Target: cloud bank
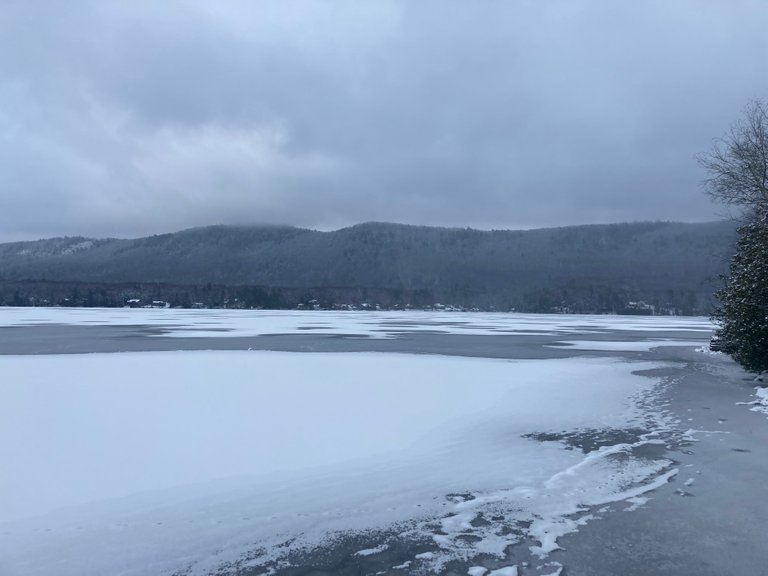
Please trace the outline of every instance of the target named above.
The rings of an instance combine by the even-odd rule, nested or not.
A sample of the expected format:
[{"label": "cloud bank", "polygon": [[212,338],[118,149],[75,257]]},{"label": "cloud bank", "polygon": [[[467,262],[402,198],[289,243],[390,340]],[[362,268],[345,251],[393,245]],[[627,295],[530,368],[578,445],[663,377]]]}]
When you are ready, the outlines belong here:
[{"label": "cloud bank", "polygon": [[759,0],[619,3],[606,0],[406,2],[203,1],[72,2],[9,1],[0,14],[0,241],[58,235],[133,236],[216,223],[281,223],[327,229],[372,220],[439,225],[508,228],[654,219],[703,220],[716,218],[719,210],[700,192],[702,174],[693,157],[727,129],[749,99],[768,96],[766,68],[768,4]]}]

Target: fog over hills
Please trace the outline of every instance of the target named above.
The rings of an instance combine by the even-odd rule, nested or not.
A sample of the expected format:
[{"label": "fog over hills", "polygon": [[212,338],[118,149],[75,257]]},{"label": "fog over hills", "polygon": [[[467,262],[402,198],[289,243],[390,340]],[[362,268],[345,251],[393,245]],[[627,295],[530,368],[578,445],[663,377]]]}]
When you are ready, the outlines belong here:
[{"label": "fog over hills", "polygon": [[[281,226],[212,226],[135,239],[95,239],[75,237],[0,244],[0,302],[18,304],[32,296],[33,303],[58,304],[122,305],[121,299],[131,295],[131,283],[145,297],[146,285],[155,284],[154,295],[182,306],[206,295],[201,290],[219,286],[218,298],[240,294],[239,305],[295,306],[298,302],[315,299],[327,307],[344,304],[423,305],[439,302],[458,306],[533,311],[601,312],[622,310],[631,301],[642,300],[658,308],[684,313],[707,313],[711,306],[711,295],[719,274],[724,273],[735,242],[735,223],[723,221],[691,224],[663,222],[579,226],[521,231],[442,228],[381,223],[367,223],[328,232]],[[271,302],[249,301],[244,287],[270,289]],[[80,286],[74,297],[82,301],[64,300],[64,292]],[[120,295],[111,294],[109,286],[121,286]],[[83,289],[91,291],[91,299],[84,302]],[[209,300],[205,305],[223,305]]]}]

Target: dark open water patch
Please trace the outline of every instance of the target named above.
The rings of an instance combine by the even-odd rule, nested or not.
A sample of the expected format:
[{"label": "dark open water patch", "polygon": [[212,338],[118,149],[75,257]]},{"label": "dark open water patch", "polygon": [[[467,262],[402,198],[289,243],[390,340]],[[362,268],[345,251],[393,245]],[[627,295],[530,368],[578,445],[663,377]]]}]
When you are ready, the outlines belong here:
[{"label": "dark open water patch", "polygon": [[[428,573],[426,562],[419,560],[417,556],[436,552],[439,547],[429,538],[414,539],[411,532],[412,526],[404,524],[386,530],[342,533],[334,535],[321,544],[310,548],[291,551],[278,559],[272,559],[259,563],[267,554],[266,550],[257,548],[236,561],[223,564],[212,574],[216,576],[257,576],[265,574],[276,574],[282,576],[358,576],[385,572],[395,574],[411,574]],[[283,548],[289,548],[294,540],[284,542]],[[177,571],[173,576],[184,576],[186,571]]]},{"label": "dark open water patch", "polygon": [[[343,533],[334,535],[321,544],[313,547],[292,551],[278,559],[271,559],[260,563],[260,559],[267,556],[267,551],[262,548],[243,555],[239,560],[220,565],[210,576],[260,576],[266,574],[277,576],[335,576],[418,575],[465,576],[470,566],[484,566],[488,571],[512,565],[527,566],[527,574],[540,574],[539,570],[551,562],[533,557],[526,546],[535,543],[529,539],[526,532],[531,522],[521,522],[510,519],[506,532],[517,536],[517,541],[509,546],[504,558],[486,554],[475,555],[471,560],[449,560],[436,571],[431,559],[441,554],[441,549],[432,538],[414,530],[416,523],[403,523],[385,530]],[[171,576],[185,576],[188,572],[180,569]],[[435,521],[434,534],[440,535],[439,522]],[[496,523],[506,520],[498,517],[491,520]],[[282,547],[289,548],[293,540],[286,542]],[[484,522],[479,517],[476,522]],[[473,538],[470,533],[465,538]]]},{"label": "dark open water patch", "polygon": [[570,450],[579,449],[585,454],[589,453],[604,447],[613,446],[617,444],[634,444],[642,441],[645,436],[649,434],[650,430],[639,428],[629,428],[625,429],[605,428],[553,433],[549,432],[533,433],[527,434],[522,437],[542,442],[561,442],[565,444],[565,448]]}]

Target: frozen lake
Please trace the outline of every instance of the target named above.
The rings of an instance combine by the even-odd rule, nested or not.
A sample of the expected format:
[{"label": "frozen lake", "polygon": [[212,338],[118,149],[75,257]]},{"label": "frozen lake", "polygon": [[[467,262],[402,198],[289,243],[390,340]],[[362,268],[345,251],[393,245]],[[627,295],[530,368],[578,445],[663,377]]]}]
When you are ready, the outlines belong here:
[{"label": "frozen lake", "polygon": [[443,572],[463,566],[464,573],[490,558],[503,563],[512,547],[522,548],[543,574],[558,572],[550,557],[560,537],[592,521],[601,507],[624,500],[630,509],[644,505],[649,493],[680,473],[667,451],[685,440],[685,427],[664,405],[671,361],[658,351],[670,347],[700,348],[713,330],[708,319],[422,312],[378,313],[152,310],[20,309],[0,309],[0,573],[7,576],[115,574],[134,575],[235,573],[254,574],[288,571],[314,550],[345,540],[362,543],[349,553],[360,560],[393,554],[388,571]]},{"label": "frozen lake", "polygon": [[70,326],[136,326],[160,328],[164,336],[183,337],[231,337],[307,333],[372,338],[391,338],[406,334],[420,333],[470,335],[543,335],[598,334],[615,331],[666,333],[691,332],[707,336],[713,329],[710,319],[698,317],[667,317],[588,315],[550,315],[494,313],[428,312],[424,311],[392,312],[269,311],[236,310],[102,309],[68,308],[6,308],[0,310],[0,327],[65,325]]}]

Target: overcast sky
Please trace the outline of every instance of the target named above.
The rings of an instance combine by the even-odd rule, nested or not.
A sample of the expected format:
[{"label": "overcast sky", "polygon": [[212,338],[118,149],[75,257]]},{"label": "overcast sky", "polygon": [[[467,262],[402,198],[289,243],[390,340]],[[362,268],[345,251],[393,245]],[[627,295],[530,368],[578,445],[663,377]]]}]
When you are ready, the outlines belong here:
[{"label": "overcast sky", "polygon": [[63,235],[136,236],[216,223],[277,223],[331,229],[370,220],[483,228],[516,228],[656,219],[694,221],[714,219],[723,212],[700,191],[703,174],[693,158],[724,133],[750,99],[768,96],[768,3],[764,0],[659,0],[355,1],[212,1],[0,0],[0,241]]}]

